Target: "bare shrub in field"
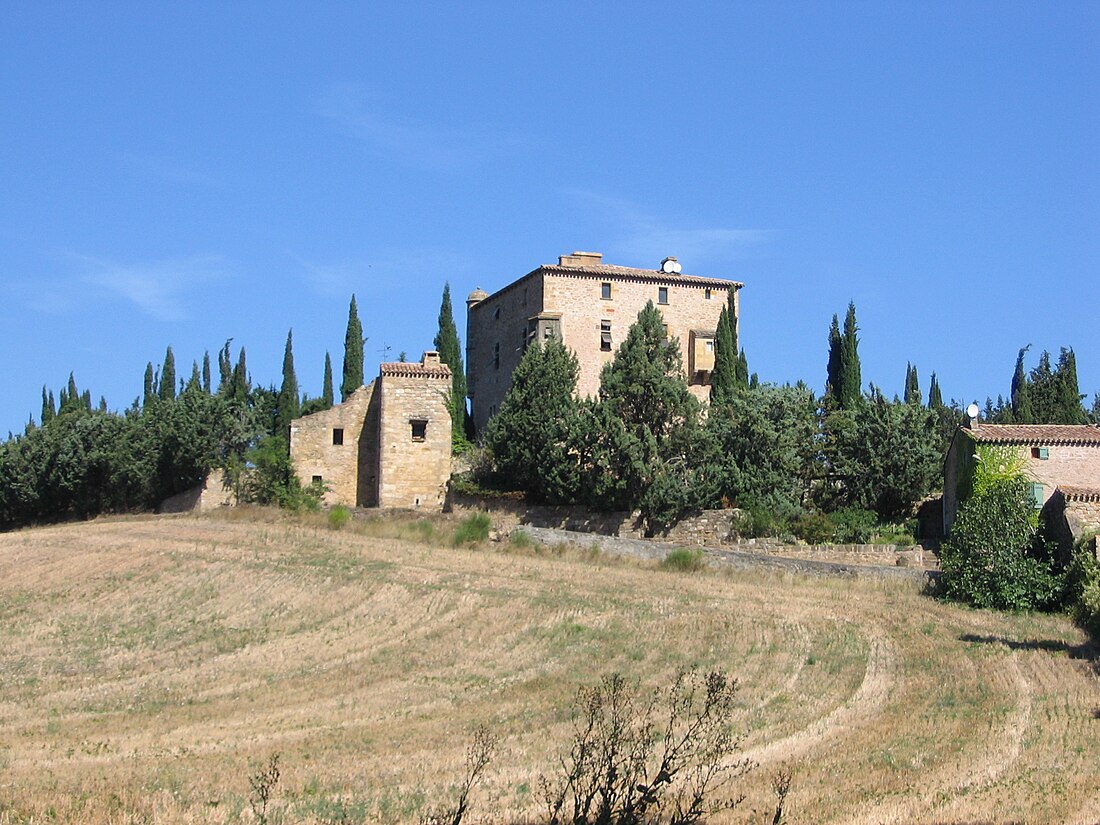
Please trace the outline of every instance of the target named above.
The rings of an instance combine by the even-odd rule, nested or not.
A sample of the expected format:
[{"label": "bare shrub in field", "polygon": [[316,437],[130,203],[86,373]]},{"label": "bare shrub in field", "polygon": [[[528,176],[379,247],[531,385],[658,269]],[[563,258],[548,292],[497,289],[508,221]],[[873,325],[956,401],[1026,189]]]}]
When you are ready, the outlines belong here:
[{"label": "bare shrub in field", "polygon": [[279,761],[279,753],[272,755],[266,767],[259,770],[249,777],[250,791],[249,802],[254,816],[261,825],[268,825],[268,808],[280,778]]},{"label": "bare shrub in field", "polygon": [[431,813],[421,819],[422,825],[460,825],[469,808],[469,796],[472,789],[481,777],[491,760],[499,744],[499,736],[491,732],[487,726],[481,725],[474,731],[473,738],[466,751],[465,776],[460,786],[458,799],[452,807],[438,812]]},{"label": "bare shrub in field", "polygon": [[639,696],[638,687],[619,674],[606,677],[596,686],[579,690],[576,701],[575,735],[568,755],[561,758],[561,776],[540,780],[550,825],[642,825],[649,822],[688,825],[702,821],[709,814],[735,807],[744,796],[715,796],[721,782],[744,773],[752,766],[745,760],[730,760],[739,745],[730,725],[737,683],[718,670],[702,675],[695,671],[682,671],[665,690],[657,689],[647,699]]}]

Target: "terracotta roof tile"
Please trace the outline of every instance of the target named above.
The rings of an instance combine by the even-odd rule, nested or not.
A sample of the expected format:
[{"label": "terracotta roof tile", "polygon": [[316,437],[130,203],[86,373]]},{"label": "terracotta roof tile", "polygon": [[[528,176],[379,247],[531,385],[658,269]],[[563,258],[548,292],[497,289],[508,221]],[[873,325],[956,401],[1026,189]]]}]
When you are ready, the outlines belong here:
[{"label": "terracotta roof tile", "polygon": [[1058,485],[1056,490],[1061,492],[1064,498],[1068,501],[1100,501],[1100,489]]},{"label": "terracotta roof tile", "polygon": [[975,423],[967,430],[977,442],[994,444],[1049,445],[1074,445],[1093,444],[1100,445],[1100,425],[1040,425],[1036,424],[1006,425]]},{"label": "terracotta roof tile", "polygon": [[645,269],[604,264],[577,266],[568,266],[545,264],[539,268],[543,271],[561,274],[575,274],[614,277],[624,277],[671,284],[680,283],[695,285],[714,286],[721,288],[744,287],[743,283],[726,279],[682,274],[667,273],[652,269]]},{"label": "terracotta roof tile", "polygon": [[383,376],[406,377],[426,377],[451,378],[451,369],[446,364],[433,365],[425,365],[421,363],[409,362],[392,362],[380,364],[380,372]]}]

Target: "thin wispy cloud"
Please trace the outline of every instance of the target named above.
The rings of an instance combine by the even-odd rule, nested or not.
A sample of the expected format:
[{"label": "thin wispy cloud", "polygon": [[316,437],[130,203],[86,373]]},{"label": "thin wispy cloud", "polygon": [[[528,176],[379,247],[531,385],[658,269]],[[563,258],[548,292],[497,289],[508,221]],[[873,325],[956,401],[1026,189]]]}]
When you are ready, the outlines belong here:
[{"label": "thin wispy cloud", "polygon": [[691,272],[694,261],[706,263],[721,263],[745,257],[751,250],[770,243],[776,234],[765,229],[712,226],[693,227],[677,224],[631,201],[581,189],[562,189],[562,195],[566,200],[592,217],[607,224],[605,251],[621,259],[657,261],[668,255],[678,256]]},{"label": "thin wispy cloud", "polygon": [[88,256],[76,256],[85,271],[77,280],[81,283],[97,288],[127,301],[149,316],[161,321],[176,321],[187,317],[187,296],[199,287],[204,287],[225,274],[225,261],[217,256],[203,256],[184,259],[173,259],[135,264],[124,264]]},{"label": "thin wispy cloud", "polygon": [[497,158],[516,142],[515,138],[487,124],[444,125],[394,114],[370,99],[361,87],[350,84],[330,86],[317,101],[317,110],[320,115],[386,155],[408,165],[432,171],[455,172],[474,167]]}]

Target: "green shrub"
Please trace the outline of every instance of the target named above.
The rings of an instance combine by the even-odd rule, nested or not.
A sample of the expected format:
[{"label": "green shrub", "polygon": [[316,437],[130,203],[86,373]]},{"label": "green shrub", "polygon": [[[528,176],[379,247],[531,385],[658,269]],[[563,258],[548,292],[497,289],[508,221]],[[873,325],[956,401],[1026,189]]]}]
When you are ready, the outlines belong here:
[{"label": "green shrub", "polygon": [[453,543],[457,545],[487,541],[491,525],[491,521],[487,513],[478,512],[470,515],[459,525],[454,534]]},{"label": "green shrub", "polygon": [[830,515],[835,528],[835,539],[838,543],[847,544],[864,544],[870,542],[879,529],[878,518],[874,511],[853,507],[839,509]]},{"label": "green shrub", "polygon": [[661,569],[679,572],[692,572],[703,569],[706,565],[704,552],[700,549],[676,548],[667,554],[660,564]]},{"label": "green shrub", "polygon": [[329,510],[327,517],[328,524],[331,529],[336,530],[342,529],[348,522],[351,517],[351,513],[349,509],[342,505],[338,505]]},{"label": "green shrub", "polygon": [[509,541],[512,547],[518,549],[526,549],[534,546],[534,541],[528,533],[522,530],[516,530],[511,533]]},{"label": "green shrub", "polygon": [[834,541],[836,534],[836,528],[829,516],[820,512],[802,513],[793,523],[792,528],[795,535],[802,540],[809,544],[826,544]]},{"label": "green shrub", "polygon": [[776,537],[787,531],[788,526],[785,519],[778,516],[771,510],[758,505],[751,505],[745,508],[741,509],[733,524],[733,528],[737,537],[757,538],[766,537]]},{"label": "green shrub", "polygon": [[1096,538],[1089,536],[1076,543],[1071,561],[1067,569],[1065,579],[1065,600],[1075,620],[1095,638],[1100,638],[1100,564],[1097,560],[1093,543]]}]

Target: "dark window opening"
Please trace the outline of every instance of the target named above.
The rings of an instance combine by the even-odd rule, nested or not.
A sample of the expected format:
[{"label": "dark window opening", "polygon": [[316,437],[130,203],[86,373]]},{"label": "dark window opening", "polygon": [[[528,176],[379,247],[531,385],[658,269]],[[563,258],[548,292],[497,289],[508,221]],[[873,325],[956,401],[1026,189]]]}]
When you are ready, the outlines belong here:
[{"label": "dark window opening", "polygon": [[658,292],[658,304],[668,304],[668,287],[659,287]]},{"label": "dark window opening", "polygon": [[705,288],[704,294],[704,298],[707,300],[711,300],[712,296],[712,292],[711,288]]},{"label": "dark window opening", "polygon": [[342,446],[344,442],[344,430],[341,428],[334,428],[332,432],[332,444],[335,446]]},{"label": "dark window opening", "polygon": [[500,366],[500,345],[497,341],[494,345],[494,368],[499,370]]},{"label": "dark window opening", "polygon": [[1031,457],[1035,459],[1044,460],[1049,460],[1049,448],[1045,447],[1031,447]]},{"label": "dark window opening", "polygon": [[422,442],[426,440],[427,420],[410,420],[411,432],[411,437],[413,441]]},{"label": "dark window opening", "polygon": [[611,320],[601,321],[601,351],[611,351],[612,347]]},{"label": "dark window opening", "polygon": [[312,484],[317,485],[323,484],[323,477],[320,475],[312,475]]},{"label": "dark window opening", "polygon": [[601,286],[601,298],[605,300],[610,300],[612,296],[611,289],[611,282],[603,282]]}]

